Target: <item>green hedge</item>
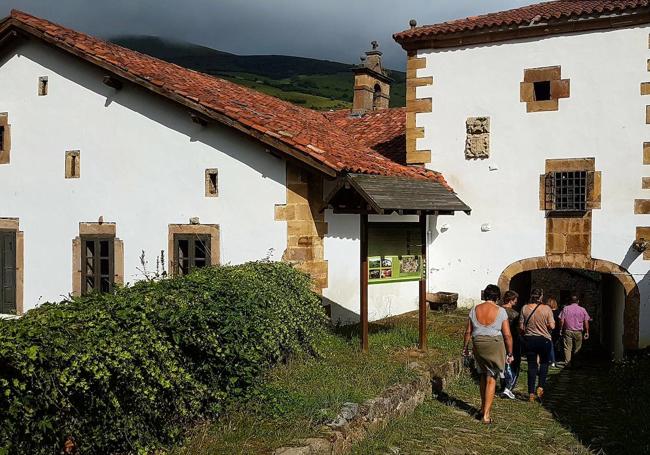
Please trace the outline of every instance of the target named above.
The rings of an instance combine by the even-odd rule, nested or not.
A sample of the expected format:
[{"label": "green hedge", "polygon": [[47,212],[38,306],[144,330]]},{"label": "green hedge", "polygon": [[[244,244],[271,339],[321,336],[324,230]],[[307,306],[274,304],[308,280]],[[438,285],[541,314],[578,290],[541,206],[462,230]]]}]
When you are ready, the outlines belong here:
[{"label": "green hedge", "polygon": [[226,266],[200,270],[186,277],[139,283],[109,295],[96,294],[58,303],[46,303],[18,320],[0,322],[0,445],[6,453],[58,454],[67,436],[73,436],[82,454],[144,452],[179,441],[188,426],[197,421],[217,417],[226,401],[246,397],[264,370],[294,354],[314,354],[315,339],[323,332],[324,320],[318,297],[311,292],[308,277],[283,263],[256,262],[237,266]]}]

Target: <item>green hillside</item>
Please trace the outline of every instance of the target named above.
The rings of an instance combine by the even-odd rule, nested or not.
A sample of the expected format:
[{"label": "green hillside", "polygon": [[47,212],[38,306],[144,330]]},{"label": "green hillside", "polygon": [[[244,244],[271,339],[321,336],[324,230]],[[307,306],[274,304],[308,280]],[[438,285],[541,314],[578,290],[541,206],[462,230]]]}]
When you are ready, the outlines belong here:
[{"label": "green hillside", "polygon": [[[300,57],[276,55],[260,55],[242,56],[224,52],[198,45],[147,36],[129,36],[112,39],[113,43],[189,68],[229,80],[282,99],[314,109],[326,110],[350,107],[353,94],[353,77],[350,64]],[[391,106],[403,106],[405,102],[405,73],[391,70],[391,76],[395,81],[391,89]]]}]

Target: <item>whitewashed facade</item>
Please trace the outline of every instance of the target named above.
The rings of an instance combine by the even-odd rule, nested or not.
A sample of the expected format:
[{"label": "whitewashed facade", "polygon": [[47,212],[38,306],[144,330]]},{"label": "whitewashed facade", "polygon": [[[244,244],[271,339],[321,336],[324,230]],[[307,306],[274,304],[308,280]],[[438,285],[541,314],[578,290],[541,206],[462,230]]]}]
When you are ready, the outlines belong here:
[{"label": "whitewashed facade", "polygon": [[[649,225],[648,215],[640,213],[637,200],[647,197],[647,190],[641,179],[649,174],[644,165],[644,144],[650,137],[646,116],[647,99],[640,95],[640,86],[649,78],[647,66],[649,26],[630,27],[438,49],[419,49],[414,57],[425,60],[423,67],[417,70],[417,78],[432,78],[433,84],[417,87],[417,99],[432,99],[432,112],[417,113],[417,126],[423,128],[423,137],[417,140],[417,150],[431,150],[431,159],[427,166],[443,173],[451,185],[473,209],[471,216],[439,217],[431,222],[432,241],[429,247],[429,290],[452,290],[460,293],[460,303],[469,306],[479,301],[481,289],[489,282],[497,282],[511,264],[530,258],[542,258],[556,253],[547,241],[548,229],[545,210],[540,208],[540,175],[547,173],[547,160],[592,158],[602,178],[600,207],[592,209],[590,252],[591,258],[621,266],[637,284],[639,293],[639,347],[650,346],[650,293],[649,262],[631,246],[637,237],[637,228]],[[528,112],[521,91],[526,69],[561,67],[561,78],[570,80],[570,95],[560,98],[557,110]],[[468,160],[465,155],[467,118],[489,117],[489,157]],[[604,300],[603,304],[615,306],[612,318],[617,340],[622,336],[625,301],[622,293]]]}]

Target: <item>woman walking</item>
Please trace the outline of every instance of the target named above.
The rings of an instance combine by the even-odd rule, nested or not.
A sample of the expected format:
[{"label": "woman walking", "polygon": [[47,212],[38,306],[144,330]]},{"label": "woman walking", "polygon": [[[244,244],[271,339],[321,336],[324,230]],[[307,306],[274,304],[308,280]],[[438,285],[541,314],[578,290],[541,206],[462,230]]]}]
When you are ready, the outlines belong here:
[{"label": "woman walking", "polygon": [[491,409],[494,398],[497,378],[504,372],[505,362],[511,363],[513,357],[512,352],[513,344],[506,311],[496,304],[501,294],[499,288],[495,285],[488,285],[484,291],[485,302],[477,305],[471,309],[465,334],[463,354],[469,356],[468,346],[471,338],[477,371],[480,375],[480,385],[481,403],[480,418],[483,423],[491,423]]},{"label": "woman walking", "polygon": [[[531,293],[530,302],[522,308],[519,325],[520,332],[524,338],[524,349],[526,353],[528,368],[528,386],[529,400],[534,401],[543,397],[549,365],[550,350],[552,346],[551,333],[555,326],[552,309],[542,303],[543,291],[539,289],[533,289]],[[537,382],[537,389],[534,388]]]}]

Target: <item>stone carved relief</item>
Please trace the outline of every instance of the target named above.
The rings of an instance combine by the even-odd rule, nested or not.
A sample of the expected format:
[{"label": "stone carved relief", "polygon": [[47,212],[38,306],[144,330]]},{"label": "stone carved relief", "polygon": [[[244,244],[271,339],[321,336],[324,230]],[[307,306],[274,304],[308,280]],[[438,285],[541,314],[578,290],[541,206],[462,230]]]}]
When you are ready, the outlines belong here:
[{"label": "stone carved relief", "polygon": [[490,142],[489,138],[490,128],[490,117],[469,117],[466,122],[466,130],[467,134],[465,146],[465,158],[469,160],[472,159],[482,159],[489,158],[490,152]]}]

